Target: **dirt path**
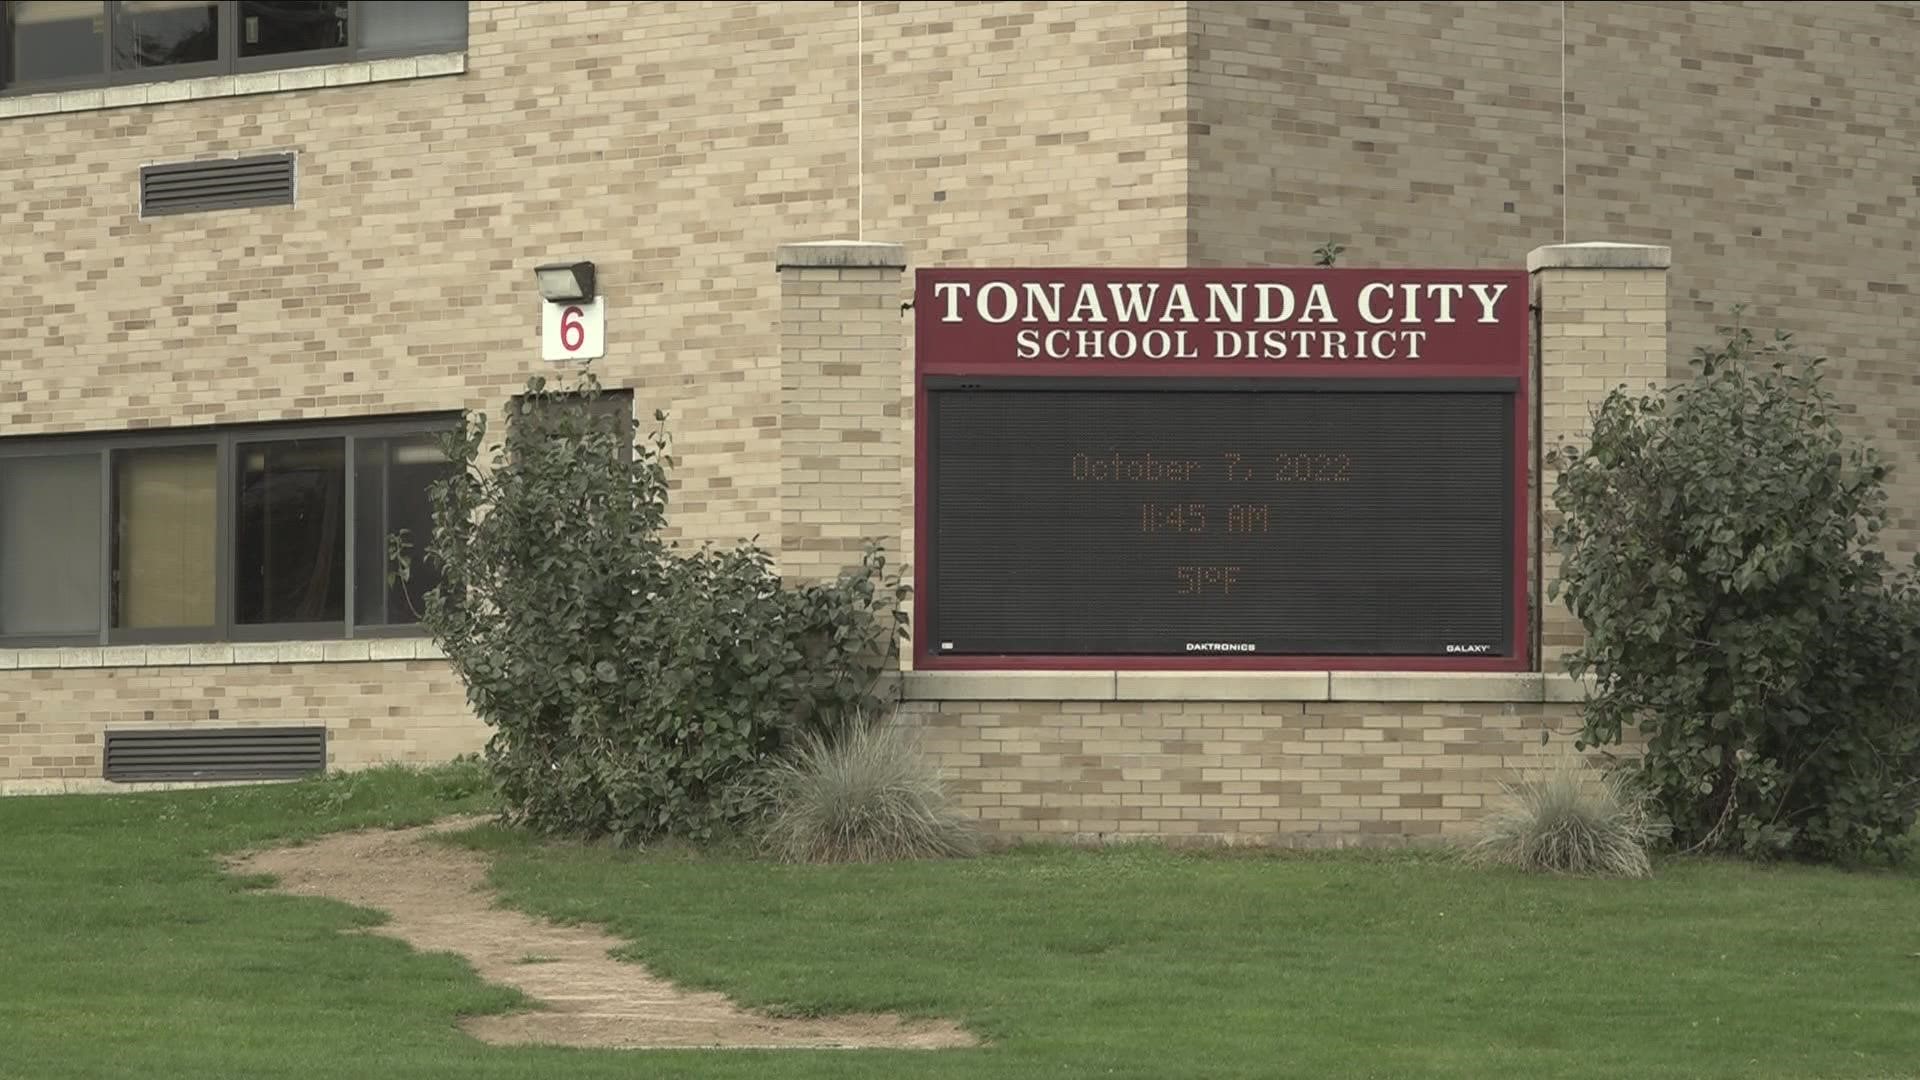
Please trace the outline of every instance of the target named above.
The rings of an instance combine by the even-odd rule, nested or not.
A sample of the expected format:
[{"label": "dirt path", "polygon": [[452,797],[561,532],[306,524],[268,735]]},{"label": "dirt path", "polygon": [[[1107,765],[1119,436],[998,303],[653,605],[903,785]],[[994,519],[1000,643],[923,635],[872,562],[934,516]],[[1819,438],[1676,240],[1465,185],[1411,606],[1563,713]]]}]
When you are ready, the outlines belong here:
[{"label": "dirt path", "polygon": [[650,974],[642,965],[614,960],[608,952],[627,943],[590,926],[561,926],[498,906],[486,883],[486,859],[474,853],[425,840],[432,832],[467,827],[480,819],[464,819],[414,829],[336,834],[303,846],[256,853],[231,861],[233,871],[277,875],[276,891],[301,896],[322,896],[384,911],[391,919],[371,932],[398,938],[420,950],[461,954],[487,981],[514,986],[543,1004],[544,1010],[467,1019],[464,1030],[487,1043],[626,1048],[937,1048],[975,1045],[971,1035],[950,1022],[907,1021],[893,1015],[852,1015],[813,1020],[776,1019],[745,1012],[720,993],[686,991]]}]

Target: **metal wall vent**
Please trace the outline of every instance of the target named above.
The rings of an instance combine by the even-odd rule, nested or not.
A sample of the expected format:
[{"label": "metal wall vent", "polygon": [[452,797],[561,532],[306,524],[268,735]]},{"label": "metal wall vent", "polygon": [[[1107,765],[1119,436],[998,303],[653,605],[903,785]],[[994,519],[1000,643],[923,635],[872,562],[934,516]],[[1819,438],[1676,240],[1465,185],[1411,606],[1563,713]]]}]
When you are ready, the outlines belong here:
[{"label": "metal wall vent", "polygon": [[140,174],[141,217],[244,207],[293,204],[295,200],[295,161],[292,152],[257,156],[141,166]]},{"label": "metal wall vent", "polygon": [[308,727],[147,730],[108,731],[105,736],[104,775],[108,781],[127,782],[205,780],[273,779],[306,776],[324,771],[326,759],[326,730],[318,726]]}]

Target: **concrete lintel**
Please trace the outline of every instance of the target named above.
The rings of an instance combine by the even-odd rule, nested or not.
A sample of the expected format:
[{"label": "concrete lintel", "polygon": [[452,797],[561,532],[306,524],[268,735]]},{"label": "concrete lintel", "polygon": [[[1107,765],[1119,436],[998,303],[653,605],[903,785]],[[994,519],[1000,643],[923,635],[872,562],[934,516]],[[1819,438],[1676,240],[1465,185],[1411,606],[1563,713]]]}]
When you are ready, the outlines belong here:
[{"label": "concrete lintel", "polygon": [[1545,700],[1544,676],[1538,673],[1377,672],[1334,672],[1331,677],[1331,700],[1361,702],[1515,702],[1536,703]]},{"label": "concrete lintel", "polygon": [[1547,676],[1545,680],[1545,701],[1556,703],[1581,703],[1597,690],[1597,681],[1590,676],[1578,679],[1564,673]]},{"label": "concrete lintel", "polygon": [[1330,692],[1329,673],[1323,671],[1271,672],[1166,672],[1122,671],[1117,674],[1117,698],[1124,701],[1328,701]]},{"label": "concrete lintel", "polygon": [[0,780],[0,798],[19,796],[123,794],[189,790],[232,786],[236,783],[257,784],[296,784],[297,779],[262,780],[254,779],[240,780],[131,782],[109,781],[99,777],[68,777]]},{"label": "concrete lintel", "polygon": [[1116,699],[1114,671],[962,671],[940,672],[917,671],[904,674],[903,695],[906,700],[989,701],[1110,701]]},{"label": "concrete lintel", "polygon": [[905,246],[894,243],[837,240],[782,244],[777,248],[775,258],[776,269],[840,269],[873,268],[904,269],[907,264]]},{"label": "concrete lintel", "polygon": [[408,660],[417,658],[419,645],[418,639],[403,638],[378,638],[369,640],[369,659],[375,661]]},{"label": "concrete lintel", "polygon": [[920,672],[903,673],[902,698],[917,701],[1160,701],[1471,703],[1579,703],[1590,693],[1591,681],[1574,680],[1564,674],[1427,672],[1330,672],[998,671]]},{"label": "concrete lintel", "polygon": [[245,664],[309,664],[379,660],[444,659],[445,653],[427,637],[402,637],[329,641],[293,641],[56,648],[0,649],[0,671],[64,668],[105,669],[166,666],[205,667]]},{"label": "concrete lintel", "polygon": [[1530,273],[1551,269],[1665,269],[1671,267],[1672,249],[1667,246],[1628,244],[1607,242],[1585,242],[1537,247],[1528,254],[1526,266]]},{"label": "concrete lintel", "polygon": [[85,111],[343,85],[352,85],[465,73],[467,66],[466,52],[428,54],[380,61],[310,66],[264,72],[67,91],[59,91],[0,98],[0,119]]}]

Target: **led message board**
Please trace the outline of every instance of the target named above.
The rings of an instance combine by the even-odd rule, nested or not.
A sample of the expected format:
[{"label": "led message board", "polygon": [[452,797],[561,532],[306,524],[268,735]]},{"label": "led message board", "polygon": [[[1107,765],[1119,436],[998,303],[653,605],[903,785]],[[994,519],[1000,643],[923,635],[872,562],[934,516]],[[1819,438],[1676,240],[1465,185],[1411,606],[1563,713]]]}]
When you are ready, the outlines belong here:
[{"label": "led message board", "polygon": [[917,287],[917,663],[925,667],[1292,667],[1521,669],[1524,665],[1526,278],[1518,272],[1425,271],[921,271]]}]

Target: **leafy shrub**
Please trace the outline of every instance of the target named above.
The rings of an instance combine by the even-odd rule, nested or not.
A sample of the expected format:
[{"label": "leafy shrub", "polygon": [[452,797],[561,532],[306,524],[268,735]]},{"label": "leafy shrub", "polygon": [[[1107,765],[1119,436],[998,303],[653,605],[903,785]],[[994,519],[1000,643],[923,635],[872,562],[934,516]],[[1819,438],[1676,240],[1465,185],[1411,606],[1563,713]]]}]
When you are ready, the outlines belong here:
[{"label": "leafy shrub", "polygon": [[1525,870],[1584,875],[1647,877],[1651,872],[1647,848],[1658,832],[1649,822],[1645,801],[1622,775],[1591,767],[1573,753],[1562,754],[1538,777],[1503,784],[1503,797],[1477,825],[1476,837],[1467,854],[1477,864],[1509,866]]},{"label": "leafy shrub", "polygon": [[954,812],[934,766],[922,754],[911,732],[892,721],[851,723],[830,738],[816,733],[803,737],[794,753],[771,769],[768,779],[769,815],[763,838],[768,852],[790,862],[865,862],[968,855],[978,843],[972,824]]},{"label": "leafy shrub", "polygon": [[1747,854],[1839,859],[1875,854],[1896,858],[1920,808],[1920,609],[1912,573],[1894,573],[1874,542],[1886,516],[1885,467],[1870,448],[1844,439],[1817,360],[1799,357],[1785,334],[1765,343],[1738,327],[1722,347],[1698,352],[1693,379],[1647,397],[1616,389],[1599,408],[1588,447],[1562,450],[1555,504],[1564,516],[1553,532],[1565,561],[1556,587],[1585,627],[1586,643],[1568,660],[1572,674],[1593,674],[1599,687],[1586,705],[1583,738],[1591,744],[1614,743],[1632,725],[1646,736],[1640,774],[1685,847]]},{"label": "leafy shrub", "polygon": [[[784,586],[765,551],[753,544],[686,551],[665,539],[671,461],[665,435],[628,447],[617,422],[593,407],[599,388],[588,375],[577,391],[554,391],[538,378],[506,408],[506,434],[482,468],[486,418],[471,413],[446,446],[458,470],[432,489],[434,533],[425,555],[442,571],[442,583],[428,594],[423,620],[466,685],[469,703],[494,730],[486,750],[508,819],[541,831],[611,837],[618,844],[670,833],[699,839],[724,829],[754,810],[753,789],[737,780],[773,756],[794,732],[826,728],[854,710],[877,706],[879,679],[896,660],[902,588],[876,549],[837,582]],[[394,573],[406,577],[409,563],[400,556]]]}]

